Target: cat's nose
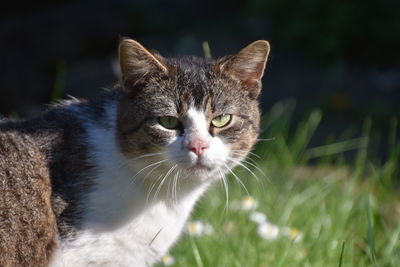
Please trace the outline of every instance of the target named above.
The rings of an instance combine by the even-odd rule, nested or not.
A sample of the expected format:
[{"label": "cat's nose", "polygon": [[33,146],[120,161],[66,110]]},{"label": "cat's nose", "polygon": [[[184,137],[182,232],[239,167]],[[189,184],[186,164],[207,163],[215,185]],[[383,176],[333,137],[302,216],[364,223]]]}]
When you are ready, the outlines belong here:
[{"label": "cat's nose", "polygon": [[206,141],[201,139],[196,139],[192,141],[189,141],[188,146],[187,144],[187,149],[193,152],[198,156],[200,156],[203,152],[204,150],[209,148],[209,142]]}]

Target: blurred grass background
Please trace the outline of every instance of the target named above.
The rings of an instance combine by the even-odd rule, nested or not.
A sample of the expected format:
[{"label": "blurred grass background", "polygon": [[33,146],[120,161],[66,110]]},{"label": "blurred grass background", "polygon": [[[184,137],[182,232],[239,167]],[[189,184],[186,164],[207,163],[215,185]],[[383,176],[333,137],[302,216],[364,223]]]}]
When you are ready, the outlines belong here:
[{"label": "blurred grass background", "polygon": [[[95,97],[101,88],[112,86],[117,80],[115,69],[117,48],[120,36],[133,38],[167,56],[190,54],[202,56],[205,48],[213,58],[235,52],[256,39],[269,39],[272,48],[264,79],[264,89],[260,100],[264,115],[260,140],[244,168],[237,168],[235,172],[246,186],[248,193],[231,177],[227,210],[222,186],[216,185],[200,203],[193,218],[213,225],[213,234],[196,237],[186,234],[171,252],[177,266],[398,266],[400,262],[399,144],[400,86],[400,15],[400,2],[392,0],[372,1],[351,0],[330,2],[313,0],[280,0],[216,1],[206,0],[197,2],[152,0],[146,1],[117,0],[111,1],[40,0],[33,2],[11,2],[0,10],[0,114],[7,116],[30,117],[37,115],[51,102],[69,94],[79,98]],[[257,232],[258,226],[249,219],[251,212],[235,208],[248,194],[258,203],[257,211],[266,214],[269,222],[280,229],[280,234],[271,240],[262,238]],[[286,226],[302,236],[298,242],[281,234]],[[204,40],[208,41],[210,47],[201,47]],[[259,182],[249,171],[257,175]]]}]

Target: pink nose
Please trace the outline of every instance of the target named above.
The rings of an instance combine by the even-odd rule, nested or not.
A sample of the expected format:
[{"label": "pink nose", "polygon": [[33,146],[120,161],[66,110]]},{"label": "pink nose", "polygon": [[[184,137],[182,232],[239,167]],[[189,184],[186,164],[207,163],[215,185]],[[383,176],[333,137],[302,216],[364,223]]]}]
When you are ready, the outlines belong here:
[{"label": "pink nose", "polygon": [[192,151],[193,152],[198,156],[200,156],[205,149],[209,148],[209,143],[206,141],[199,139],[195,139],[197,140],[191,141],[189,142],[187,146],[188,150]]}]

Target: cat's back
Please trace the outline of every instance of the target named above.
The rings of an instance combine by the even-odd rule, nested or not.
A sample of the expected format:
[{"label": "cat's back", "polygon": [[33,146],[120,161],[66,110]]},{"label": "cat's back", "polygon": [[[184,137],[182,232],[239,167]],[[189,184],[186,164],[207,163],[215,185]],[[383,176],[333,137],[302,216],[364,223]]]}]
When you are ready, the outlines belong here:
[{"label": "cat's back", "polygon": [[8,127],[12,122],[0,121],[0,128],[0,266],[46,266],[50,257],[56,246],[56,224],[51,205],[51,189],[48,166],[43,152],[31,136],[13,127]]}]

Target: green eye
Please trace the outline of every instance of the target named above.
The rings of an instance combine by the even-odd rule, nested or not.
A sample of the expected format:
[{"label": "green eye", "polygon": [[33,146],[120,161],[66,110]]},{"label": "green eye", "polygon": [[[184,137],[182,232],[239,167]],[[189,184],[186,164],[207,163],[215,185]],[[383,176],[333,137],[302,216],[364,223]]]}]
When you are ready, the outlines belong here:
[{"label": "green eye", "polygon": [[158,120],[159,124],[168,129],[174,129],[178,128],[178,127],[180,123],[178,119],[178,118],[171,116],[162,116],[164,117],[159,117]]},{"label": "green eye", "polygon": [[211,124],[215,127],[220,128],[228,125],[231,120],[231,117],[233,117],[229,114],[222,114],[222,115],[215,117],[211,122]]}]

